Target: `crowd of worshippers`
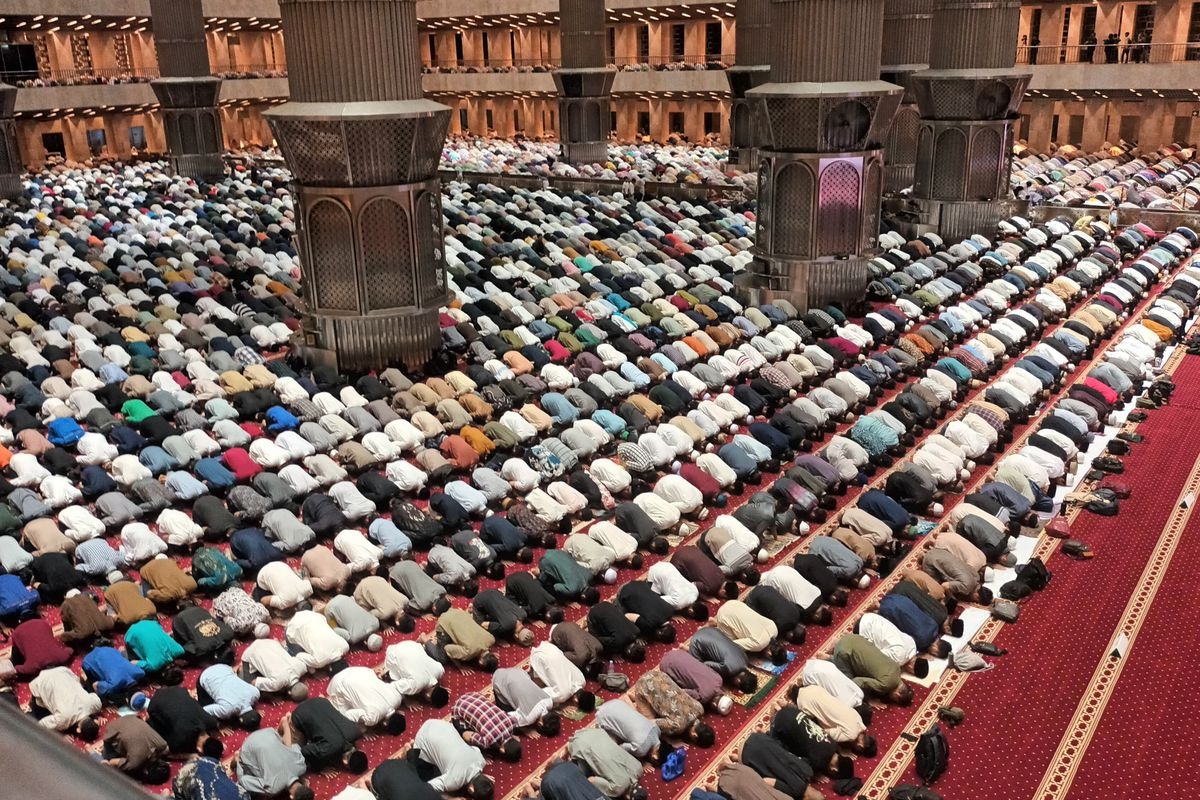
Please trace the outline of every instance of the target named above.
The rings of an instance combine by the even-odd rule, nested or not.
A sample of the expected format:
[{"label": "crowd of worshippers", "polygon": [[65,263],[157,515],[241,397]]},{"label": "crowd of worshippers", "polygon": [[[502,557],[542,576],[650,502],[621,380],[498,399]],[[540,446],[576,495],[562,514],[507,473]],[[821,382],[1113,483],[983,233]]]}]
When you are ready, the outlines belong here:
[{"label": "crowd of worshippers", "polygon": [[725,148],[671,144],[640,144],[610,145],[607,160],[593,164],[574,165],[562,159],[558,142],[520,138],[511,140],[461,135],[447,137],[441,156],[441,169],[479,173],[526,174],[555,177],[629,181],[660,181],[665,183],[735,185],[753,188],[755,175],[728,169],[728,152]]},{"label": "crowd of worshippers", "polygon": [[1037,203],[1095,207],[1100,214],[1116,206],[1174,210],[1185,210],[1197,207],[1193,191],[1200,187],[1200,162],[1195,161],[1195,149],[1172,144],[1163,146],[1154,152],[1142,152],[1136,159],[1132,153],[1117,148],[1090,154],[1069,145],[1060,147],[1048,155],[1026,150],[1017,150],[1010,182],[1016,195]]},{"label": "crowd of worshippers", "polygon": [[[934,235],[895,246],[880,258],[897,274],[920,266],[934,277],[855,323],[836,307],[800,313],[784,300],[751,308],[732,298],[730,280],[748,258],[753,213],[707,203],[641,202],[451,184],[446,198],[449,305],[442,315],[445,349],[421,376],[395,368],[356,376],[272,355],[299,325],[291,201],[275,173],[262,186],[234,179],[204,190],[146,167],[42,174],[4,233],[0,454],[0,616],[11,629],[12,659],[0,669],[44,727],[95,741],[105,761],[154,786],[172,774],[176,798],[310,796],[306,772],[371,767],[358,742],[368,729],[399,736],[411,703],[448,710],[417,729],[404,758],[379,764],[369,779],[375,797],[397,800],[405,793],[493,796],[488,758],[520,760],[522,731],[557,735],[566,709],[594,712],[604,664],[644,662],[648,642],[675,643],[680,617],[704,626],[637,680],[622,701],[606,701],[539,785],[547,800],[637,794],[642,762],[665,763],[675,743],[714,744],[708,713],[730,713],[733,692],[756,692],[755,659],[783,665],[810,625],[827,625],[852,590],[893,571],[912,546],[914,515],[938,514],[978,464],[991,462],[1030,415],[1197,239],[1186,228],[1159,239],[1148,229],[1013,221],[1019,232],[994,245],[980,236],[947,247]],[[1198,272],[1188,269],[1016,453],[998,460],[993,479],[961,501],[902,582],[824,659],[808,662],[796,706],[844,753],[873,753],[866,701],[910,702],[901,669],[921,675],[941,656],[959,603],[988,603],[987,570],[1012,563],[1013,534],[1050,506],[1052,487],[1194,306]],[[856,499],[791,562],[766,567],[774,540],[806,533],[853,491]],[[491,675],[491,687],[451,697],[439,682],[448,666]],[[226,773],[222,725],[252,730]],[[276,728],[261,729],[260,704],[276,699],[295,705]],[[498,669],[498,645],[529,647],[527,668]],[[846,759],[799,754],[816,771],[847,777]],[[376,668],[347,666],[350,649],[383,654]],[[308,697],[307,676],[330,677],[323,697]],[[882,467],[895,467],[881,487],[859,491]],[[182,686],[185,668],[199,671],[195,690]],[[784,793],[803,797],[797,772]],[[434,629],[413,637],[421,617]]]}]

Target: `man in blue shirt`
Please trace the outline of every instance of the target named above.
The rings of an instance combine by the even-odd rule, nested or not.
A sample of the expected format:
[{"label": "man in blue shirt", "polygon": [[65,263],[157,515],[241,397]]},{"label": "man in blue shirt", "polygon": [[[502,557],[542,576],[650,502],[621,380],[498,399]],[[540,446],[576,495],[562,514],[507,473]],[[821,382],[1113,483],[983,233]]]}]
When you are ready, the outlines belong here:
[{"label": "man in blue shirt", "polygon": [[253,685],[241,679],[231,667],[225,664],[214,664],[203,671],[198,680],[198,694],[206,712],[219,720],[231,720],[236,718],[241,725],[248,730],[256,730],[261,721],[261,716],[254,707],[260,698],[260,691]]},{"label": "man in blue shirt", "polygon": [[914,640],[920,652],[928,652],[935,657],[944,658],[950,654],[950,645],[940,637],[941,631],[939,624],[924,612],[910,598],[897,594],[887,594],[880,600],[878,613]]},{"label": "man in blue shirt", "polygon": [[95,648],[83,658],[82,667],[87,682],[92,690],[107,703],[119,706],[124,704],[128,699],[130,692],[145,679],[145,672],[112,647],[105,646]]}]

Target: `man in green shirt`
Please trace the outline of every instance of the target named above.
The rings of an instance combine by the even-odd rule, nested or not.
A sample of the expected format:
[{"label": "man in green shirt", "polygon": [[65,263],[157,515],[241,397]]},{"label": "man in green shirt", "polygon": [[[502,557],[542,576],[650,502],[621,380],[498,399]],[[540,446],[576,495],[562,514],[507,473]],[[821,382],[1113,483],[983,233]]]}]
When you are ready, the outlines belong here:
[{"label": "man in green shirt", "polygon": [[124,418],[128,421],[134,424],[140,423],[149,417],[156,416],[156,412],[142,400],[134,398],[126,401],[122,405],[120,411]]},{"label": "man in green shirt", "polygon": [[181,645],[165,632],[157,620],[142,620],[129,627],[124,637],[126,650],[132,662],[148,673],[156,673],[161,671],[161,679],[166,684],[171,685],[179,682],[176,678],[182,678],[182,671],[172,666],[173,662],[185,654]]},{"label": "man in green shirt", "polygon": [[562,600],[580,600],[590,605],[598,601],[599,595],[597,588],[591,585],[592,573],[563,550],[554,549],[546,552],[542,557],[534,574],[542,584]]},{"label": "man in green shirt", "polygon": [[902,681],[900,666],[869,641],[858,634],[846,634],[838,642],[834,649],[832,660],[839,670],[849,677],[862,689],[898,705],[910,705],[913,697],[913,690]]}]

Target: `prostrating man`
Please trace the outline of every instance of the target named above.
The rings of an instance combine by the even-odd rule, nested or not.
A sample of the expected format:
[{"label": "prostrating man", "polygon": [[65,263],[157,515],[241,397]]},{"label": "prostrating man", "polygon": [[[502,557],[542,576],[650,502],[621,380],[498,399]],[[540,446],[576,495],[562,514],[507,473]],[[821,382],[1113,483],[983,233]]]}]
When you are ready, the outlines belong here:
[{"label": "prostrating man", "polygon": [[327,695],[334,707],[352,722],[368,727],[386,724],[386,730],[389,735],[398,736],[405,729],[405,717],[399,710],[404,697],[396,683],[383,681],[370,667],[344,667],[335,673],[328,684]]},{"label": "prostrating man", "polygon": [[99,735],[99,727],[93,718],[101,709],[101,698],[95,693],[88,692],[81,683],[79,677],[64,665],[44,670],[30,682],[31,708],[43,727],[66,733],[74,733],[86,741],[94,740]]},{"label": "prostrating man", "polygon": [[101,753],[106,764],[124,772],[132,778],[150,785],[158,785],[166,782],[170,776],[170,768],[165,759],[168,752],[167,743],[146,721],[135,715],[114,718],[105,726]]},{"label": "prostrating man", "polygon": [[299,703],[291,714],[286,714],[281,720],[279,729],[281,738],[287,745],[297,741],[301,746],[301,751],[311,770],[322,770],[332,767],[341,767],[354,774],[365,772],[369,765],[366,754],[354,746],[363,734],[358,726],[345,717],[325,698],[309,698]]},{"label": "prostrating man", "polygon": [[239,786],[253,797],[277,798],[285,795],[290,800],[313,800],[314,792],[302,781],[308,769],[300,746],[294,742],[285,742],[279,731],[275,729],[263,729],[251,733],[243,743],[236,762],[236,769]]},{"label": "prostrating man", "polygon": [[676,684],[662,671],[655,669],[647,672],[636,682],[630,693],[630,699],[642,714],[653,720],[663,734],[683,739],[703,748],[711,747],[715,741],[715,731],[702,720],[703,706]]},{"label": "prostrating man", "polygon": [[440,792],[452,794],[462,791],[473,800],[491,800],[494,792],[494,784],[491,778],[484,773],[486,763],[480,750],[464,741],[453,725],[445,720],[431,719],[424,722],[418,731],[408,756],[432,788]]}]

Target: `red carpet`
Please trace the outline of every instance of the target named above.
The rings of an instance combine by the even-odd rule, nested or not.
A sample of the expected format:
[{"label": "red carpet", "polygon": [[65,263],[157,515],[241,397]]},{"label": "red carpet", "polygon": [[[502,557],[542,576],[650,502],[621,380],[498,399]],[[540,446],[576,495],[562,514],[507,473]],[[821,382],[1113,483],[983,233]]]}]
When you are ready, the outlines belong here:
[{"label": "red carpet", "polygon": [[[967,712],[967,723],[949,733],[953,756],[950,769],[934,788],[945,797],[1033,797],[1099,661],[1104,657],[1115,629],[1200,450],[1200,361],[1188,358],[1174,376],[1179,386],[1169,407],[1153,412],[1137,429],[1148,439],[1125,458],[1125,479],[1135,489],[1117,517],[1101,517],[1084,512],[1073,525],[1073,535],[1091,544],[1099,555],[1089,562],[1079,562],[1057,555],[1050,564],[1054,577],[1050,589],[1024,605],[1019,623],[1005,627],[995,643],[1009,651],[993,671],[972,675],[953,701]],[[1145,792],[1145,781],[1152,773],[1130,747],[1117,745],[1117,739],[1138,739],[1147,748],[1177,749],[1171,759],[1181,755],[1179,742],[1188,738],[1177,724],[1169,736],[1156,736],[1143,728],[1145,723],[1152,725],[1180,694],[1156,690],[1137,677],[1164,666],[1163,649],[1138,643],[1142,668],[1127,674],[1126,694],[1138,691],[1138,707],[1127,700],[1125,711],[1104,719],[1111,732],[1109,758],[1087,759],[1105,770],[1120,769],[1131,777],[1125,787],[1143,796],[1164,796],[1168,793]],[[1168,595],[1160,595],[1155,618],[1171,617],[1170,630],[1159,622],[1163,637],[1189,630],[1184,603],[1171,603]],[[1179,553],[1172,568],[1177,585],[1188,572],[1186,555]],[[1102,796],[1122,797],[1134,794],[1106,782]],[[1181,679],[1185,660],[1180,657],[1176,677]],[[914,780],[911,767],[903,780]],[[1162,698],[1147,707],[1147,698]],[[1176,599],[1185,589],[1176,585]]]}]

